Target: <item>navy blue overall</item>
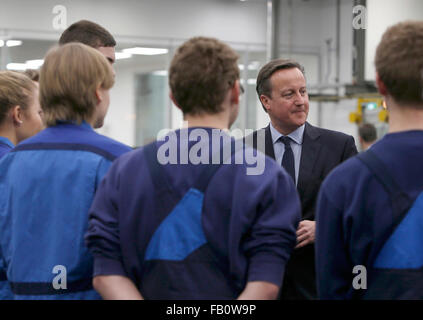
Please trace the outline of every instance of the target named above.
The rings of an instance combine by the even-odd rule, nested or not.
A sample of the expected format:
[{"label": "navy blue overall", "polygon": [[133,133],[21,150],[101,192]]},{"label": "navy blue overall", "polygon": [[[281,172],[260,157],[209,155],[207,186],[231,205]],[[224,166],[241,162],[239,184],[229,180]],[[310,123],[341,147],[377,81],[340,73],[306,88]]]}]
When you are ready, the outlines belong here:
[{"label": "navy blue overall", "polygon": [[[363,294],[363,299],[423,299],[423,191],[418,195],[416,199],[412,199],[404,192],[400,188],[382,162],[371,150],[370,150],[357,156],[370,170],[388,193],[391,200],[393,219],[391,228],[384,232],[382,244],[376,251],[375,256],[369,260],[374,262],[368,271],[368,287]],[[369,221],[373,221],[373,217],[368,217]]]},{"label": "navy blue overall", "polygon": [[[145,147],[145,152],[155,189],[154,196],[159,204],[158,210],[154,213],[157,227],[147,245],[142,266],[142,277],[140,282],[140,291],[146,299],[233,299],[238,296],[242,288],[234,284],[229,275],[227,259],[224,259],[224,254],[219,254],[212,248],[208,242],[202,226],[202,217],[203,199],[209,183],[220,165],[211,164],[206,166],[199,178],[184,195],[180,195],[170,184],[157,160],[157,147],[155,142]],[[232,147],[232,155],[237,151]]]}]

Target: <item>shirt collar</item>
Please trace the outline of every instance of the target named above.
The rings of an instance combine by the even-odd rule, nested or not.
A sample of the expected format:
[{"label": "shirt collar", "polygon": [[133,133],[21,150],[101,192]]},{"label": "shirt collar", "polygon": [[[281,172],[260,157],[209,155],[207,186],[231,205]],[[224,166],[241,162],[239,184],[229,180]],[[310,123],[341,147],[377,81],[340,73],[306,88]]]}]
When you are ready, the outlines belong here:
[{"label": "shirt collar", "polygon": [[12,148],[14,148],[14,145],[13,144],[8,138],[0,136],[0,142],[7,145]]},{"label": "shirt collar", "polygon": [[82,124],[78,124],[74,122],[68,121],[56,120],[57,125],[71,125],[76,126],[82,128],[93,130],[92,126],[87,122],[84,120],[80,123]]},{"label": "shirt collar", "polygon": [[[305,126],[305,124],[302,125],[295,130],[289,134],[287,136],[291,138],[294,142],[300,145],[301,145],[303,141],[303,137]],[[272,123],[270,123],[270,128],[273,144],[274,144],[284,135],[282,134],[273,127]]]}]

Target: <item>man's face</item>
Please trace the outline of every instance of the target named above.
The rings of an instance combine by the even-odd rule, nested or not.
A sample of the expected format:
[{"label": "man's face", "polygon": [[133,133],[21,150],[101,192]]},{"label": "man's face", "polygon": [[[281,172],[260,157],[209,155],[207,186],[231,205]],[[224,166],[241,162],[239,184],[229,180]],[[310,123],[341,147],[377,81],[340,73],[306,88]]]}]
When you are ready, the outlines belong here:
[{"label": "man's face", "polygon": [[102,46],[104,47],[98,47],[97,50],[101,52],[109,62],[113,65],[115,61],[115,47],[106,47]]},{"label": "man's face", "polygon": [[297,68],[292,68],[290,69],[284,69],[276,71],[271,77],[270,79],[272,91],[271,92],[271,96],[261,95],[260,99],[267,111],[274,127],[283,134],[287,135],[305,123],[307,119],[309,108],[308,94],[306,90],[306,83],[305,78],[301,71]]},{"label": "man's face", "polygon": [[112,67],[113,75],[115,76],[116,74],[113,65],[115,62],[115,47],[98,47],[97,50],[101,52],[110,63]]}]

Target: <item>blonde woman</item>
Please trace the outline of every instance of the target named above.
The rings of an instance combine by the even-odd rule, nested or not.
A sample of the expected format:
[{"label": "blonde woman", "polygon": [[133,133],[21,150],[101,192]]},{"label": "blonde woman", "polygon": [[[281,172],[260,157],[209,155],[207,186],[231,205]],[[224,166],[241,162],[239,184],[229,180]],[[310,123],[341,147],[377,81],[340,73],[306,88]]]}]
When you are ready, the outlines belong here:
[{"label": "blonde woman", "polygon": [[15,145],[39,132],[43,128],[42,117],[41,118],[42,111],[39,103],[38,94],[38,84],[23,74],[12,71],[0,71],[0,158],[14,147]]}]

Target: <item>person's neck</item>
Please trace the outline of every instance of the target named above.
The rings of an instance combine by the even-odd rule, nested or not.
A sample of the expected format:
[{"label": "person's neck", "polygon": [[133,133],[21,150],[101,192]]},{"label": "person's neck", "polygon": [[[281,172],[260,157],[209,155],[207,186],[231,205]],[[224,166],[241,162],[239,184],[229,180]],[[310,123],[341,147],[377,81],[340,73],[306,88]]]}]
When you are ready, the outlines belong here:
[{"label": "person's neck", "polygon": [[373,143],[363,142],[362,143],[362,150],[365,151],[369,149]]},{"label": "person's neck", "polygon": [[298,129],[300,127],[288,127],[290,128],[283,127],[277,124],[276,121],[272,121],[271,119],[271,123],[274,129],[275,129],[281,134],[285,136],[287,136],[291,133]]},{"label": "person's neck", "polygon": [[184,121],[187,122],[187,128],[194,127],[207,127],[220,129],[224,130],[229,128],[229,121],[227,115],[224,113],[219,113],[217,114],[213,114],[191,115],[188,114],[184,115]]},{"label": "person's neck", "polygon": [[389,133],[392,133],[404,131],[419,130],[423,130],[423,106],[419,106],[419,109],[415,106],[405,106],[396,104],[394,101],[390,101],[389,105],[387,100],[389,115]]},{"label": "person's neck", "polygon": [[13,145],[17,145],[18,144],[18,140],[17,136],[15,132],[9,128],[0,127],[0,136],[4,137],[10,140],[13,144]]}]

